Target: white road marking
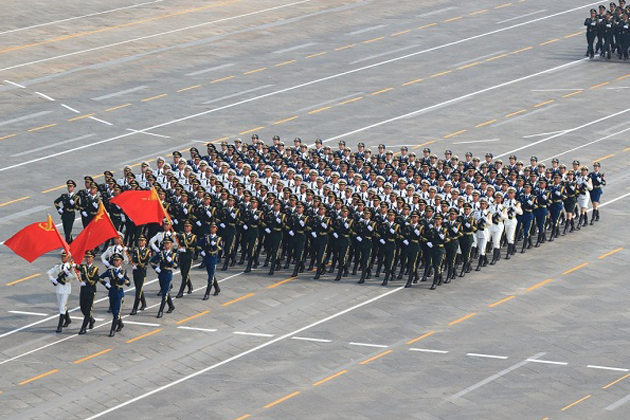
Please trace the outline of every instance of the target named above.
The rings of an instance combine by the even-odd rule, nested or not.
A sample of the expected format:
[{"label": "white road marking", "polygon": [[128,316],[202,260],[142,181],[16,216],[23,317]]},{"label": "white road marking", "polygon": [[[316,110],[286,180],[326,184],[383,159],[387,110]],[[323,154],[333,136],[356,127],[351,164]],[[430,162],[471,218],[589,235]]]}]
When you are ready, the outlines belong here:
[{"label": "white road marking", "polygon": [[178,326],[178,329],[190,330],[208,332],[216,332],[219,330],[215,329],[201,328],[194,327]]},{"label": "white road marking", "polygon": [[303,44],[291,47],[285,49],[279,50],[272,52],[275,54],[281,54],[305,48],[312,46],[317,45],[317,43],[307,43]]},{"label": "white road marking", "polygon": [[444,354],[450,353],[448,352],[450,351],[440,350],[430,349],[416,348],[409,348],[409,351],[413,351],[429,353]]},{"label": "white road marking", "polygon": [[527,359],[528,362],[539,363],[543,364],[560,365],[568,365],[568,363],[566,362],[548,361],[549,360],[532,359]]},{"label": "white road marking", "polygon": [[472,357],[486,358],[495,359],[499,359],[504,360],[509,358],[506,356],[502,356],[486,354],[472,353],[468,353],[465,355]]},{"label": "white road marking", "polygon": [[514,17],[497,22],[495,23],[500,24],[508,22],[519,19],[524,17],[528,17],[533,15],[543,13],[547,11],[547,9],[544,9],[522,15]]},{"label": "white road marking", "polygon": [[467,144],[481,143],[494,142],[500,141],[501,140],[497,138],[495,139],[488,139],[472,141],[455,142],[453,143],[454,145]]},{"label": "white road marking", "polygon": [[61,106],[75,113],[81,113],[81,112],[65,104],[61,104]]},{"label": "white road marking", "polygon": [[550,159],[554,157],[559,157],[566,154],[574,151],[591,145],[608,139],[609,138],[622,134],[628,131],[630,131],[630,127],[629,127],[625,129],[608,135],[598,139],[581,145],[554,155],[548,158],[542,160],[541,162]]},{"label": "white road marking", "polygon": [[630,370],[630,369],[622,368],[608,367],[604,366],[592,365],[587,365],[587,368],[597,369],[606,370],[616,371],[625,372],[629,372]]},{"label": "white road marking", "polygon": [[4,80],[4,82],[10,84],[19,88],[25,89],[26,87],[22,85],[8,80]]},{"label": "white road marking", "polygon": [[350,341],[349,345],[358,346],[370,347],[381,348],[387,348],[390,346],[385,345],[371,344],[367,343],[351,342]]},{"label": "white road marking", "polygon": [[605,410],[610,411],[612,411],[625,404],[629,401],[630,401],[630,394],[626,396],[613,403],[606,407],[605,406]]},{"label": "white road marking", "polygon": [[55,99],[47,95],[37,91],[34,92],[34,93],[47,100],[51,101],[55,101]]},{"label": "white road marking", "polygon": [[151,133],[147,131],[140,130],[136,130],[128,128],[127,130],[132,132],[135,133],[144,134],[162,138],[172,138],[169,136],[153,133]]},{"label": "white road marking", "polygon": [[45,115],[52,113],[52,111],[43,111],[35,113],[26,115],[8,120],[0,122],[0,126],[3,126],[18,122]]},{"label": "white road marking", "polygon": [[195,76],[203,74],[214,71],[231,67],[235,65],[235,63],[228,63],[223,65],[215,66],[213,67],[200,70],[185,74],[187,75],[185,76]]},{"label": "white road marking", "polygon": [[326,317],[306,326],[302,327],[247,350],[237,354],[222,361],[209,366],[152,390],[132,398],[124,402],[109,408],[87,418],[84,420],[93,420],[124,407],[165,390],[217,368],[276,343],[282,341],[302,332],[327,322],[354,310],[372,303],[399,291],[404,289],[400,287],[382,294],[334,314]]},{"label": "white road marking", "polygon": [[48,314],[44,313],[32,312],[20,311],[16,311],[10,310],[9,313],[26,315],[41,316],[48,316]]},{"label": "white road marking", "polygon": [[363,28],[359,30],[348,33],[345,35],[349,35],[353,36],[357,35],[376,30],[383,28],[387,26],[386,24],[380,24],[382,25],[377,25],[372,27],[364,28]]},{"label": "white road marking", "polygon": [[11,155],[11,157],[19,157],[27,155],[31,155],[35,152],[45,150],[59,146],[65,144],[82,140],[95,136],[95,134],[88,134],[81,136],[67,140],[62,141],[50,144],[40,147],[32,149],[22,152]]},{"label": "white road marking", "polygon": [[[70,316],[71,319],[78,320],[82,320],[85,318],[81,315],[76,315],[78,316]],[[94,317],[94,320],[100,322],[101,322],[105,320],[102,318],[98,318]],[[56,314],[55,316],[57,316]]]},{"label": "white road marking", "polygon": [[136,92],[147,88],[150,86],[142,85],[144,86],[139,86],[132,88],[100,96],[91,98],[92,100],[99,101],[106,99],[107,99],[124,95],[130,93]]},{"label": "white road marking", "polygon": [[[625,198],[629,196],[630,196],[630,193],[626,193],[609,201],[602,203],[600,203],[599,207],[603,207],[609,204],[611,204],[617,201]],[[590,212],[592,209],[587,210]]]},{"label": "white road marking", "polygon": [[313,1],[314,0],[301,0],[295,2],[268,8],[235,16],[228,17],[172,30],[155,34],[140,37],[100,46],[88,49],[46,58],[7,67],[0,69],[0,72],[18,68],[26,67],[31,65],[58,59],[113,47],[156,37],[184,31],[218,23],[229,21],[241,18],[281,9],[301,4]]},{"label": "white road marking", "polygon": [[147,326],[152,327],[157,327],[161,326],[161,324],[149,323],[142,322],[128,321],[128,320],[124,323],[131,325]]},{"label": "white road marking", "polygon": [[453,67],[458,67],[471,63],[487,58],[504,53],[507,50],[500,50],[502,51],[498,51],[482,56],[461,62],[450,66]]},{"label": "white road marking", "polygon": [[493,375],[455,394],[448,398],[449,401],[453,401],[468,393],[477,389],[507,374],[525,365],[531,361],[537,360],[537,357],[540,357],[546,353],[539,353],[531,358],[520,362]]},{"label": "white road marking", "polygon": [[445,8],[441,8],[438,10],[436,10],[422,14],[418,15],[415,16],[420,18],[431,16],[442,13],[452,10],[456,9],[456,7],[447,7]]},{"label": "white road marking", "polygon": [[237,332],[233,332],[233,334],[238,335],[242,335],[260,337],[268,337],[266,338],[272,337],[275,335],[273,334],[255,333],[245,332],[235,331]]},{"label": "white road marking", "polygon": [[38,24],[28,26],[0,32],[0,35],[41,27],[79,19],[105,14],[127,9],[138,7],[145,5],[165,1],[163,0],[154,0],[148,2],[112,9],[100,12],[93,13],[80,16],[77,16],[49,22]]},{"label": "white road marking", "polygon": [[611,90],[628,89],[630,89],[630,87],[623,87],[619,86],[621,87],[609,87],[604,89]]},{"label": "white road marking", "polygon": [[90,116],[89,119],[105,124],[111,126],[113,126],[113,124],[109,122],[103,120],[92,116]]},{"label": "white road marking", "polygon": [[543,133],[534,134],[523,136],[523,138],[529,138],[540,137],[549,135],[553,134],[562,133],[566,131],[567,130],[557,130],[559,131],[555,131]]},{"label": "white road marking", "polygon": [[295,336],[290,338],[294,340],[307,341],[314,342],[331,343],[332,341],[333,340],[323,339],[314,338],[304,337]]},{"label": "white road marking", "polygon": [[274,86],[273,84],[267,84],[269,85],[258,86],[258,87],[243,91],[228,95],[210,100],[202,103],[204,105],[213,103],[217,102],[234,97],[253,92],[268,88]]}]

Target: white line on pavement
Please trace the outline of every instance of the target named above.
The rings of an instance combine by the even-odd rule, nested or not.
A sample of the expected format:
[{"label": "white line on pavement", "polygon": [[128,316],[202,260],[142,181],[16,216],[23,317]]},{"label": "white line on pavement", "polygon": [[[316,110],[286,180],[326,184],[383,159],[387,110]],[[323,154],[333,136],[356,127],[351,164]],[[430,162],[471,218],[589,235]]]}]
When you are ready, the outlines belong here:
[{"label": "white line on pavement", "polygon": [[582,144],[581,145],[554,155],[548,158],[542,159],[541,162],[550,159],[554,157],[559,157],[574,151],[591,145],[608,139],[617,135],[622,134],[628,131],[630,131],[630,127],[629,127],[625,129],[611,134],[590,142]]},{"label": "white line on pavement", "polygon": [[41,147],[30,149],[26,151],[18,153],[11,155],[11,157],[19,157],[32,154],[39,151],[45,150],[59,146],[65,144],[82,140],[95,136],[95,134],[87,134],[82,136],[46,145]]},{"label": "white line on pavement", "polygon": [[548,92],[567,91],[582,91],[585,89],[579,88],[563,88],[561,89],[546,89],[530,90],[533,92]]},{"label": "white line on pavement", "polygon": [[472,357],[486,358],[495,359],[499,359],[504,360],[509,358],[506,356],[502,356],[486,354],[474,353],[468,353],[465,355]]},{"label": "white line on pavement", "polygon": [[327,343],[331,343],[332,341],[333,340],[324,339],[312,338],[308,337],[304,337],[294,336],[295,337],[291,337],[291,339],[296,340],[305,341],[318,342]]},{"label": "white line on pavement", "polygon": [[130,321],[126,320],[128,321],[125,321],[126,324],[143,326],[156,327],[162,326],[160,325],[162,324],[148,323],[142,322]]},{"label": "white line on pavement", "polygon": [[613,403],[606,407],[605,406],[605,410],[610,411],[612,411],[625,404],[629,401],[630,401],[630,394],[626,396]]},{"label": "white line on pavement", "polygon": [[629,372],[630,370],[630,369],[622,368],[608,367],[604,366],[592,365],[587,365],[587,368],[597,369],[606,370],[616,371],[625,372]]},{"label": "white line on pavement", "polygon": [[554,134],[561,133],[565,132],[567,130],[557,130],[559,131],[555,131],[543,133],[534,134],[523,136],[523,138],[529,138],[540,137]]},{"label": "white line on pavement", "polygon": [[109,122],[103,120],[92,116],[90,116],[89,119],[102,123],[107,125],[112,126],[113,124]]},{"label": "white line on pavement", "polygon": [[233,334],[238,335],[252,336],[259,337],[268,337],[266,338],[272,337],[275,335],[273,334],[258,333],[254,333],[237,331],[235,332],[233,332]]},{"label": "white line on pavement", "polygon": [[560,365],[565,365],[569,364],[566,362],[562,362],[543,360],[537,359],[531,358],[533,359],[527,359],[527,362],[539,363],[543,364]]},{"label": "white line on pavement", "polygon": [[190,330],[208,332],[216,332],[219,330],[215,329],[201,328],[194,327],[178,326],[178,329]]},{"label": "white line on pavement", "polygon": [[9,313],[26,315],[43,316],[47,316],[49,315],[45,313],[31,312],[24,311],[10,310]]},{"label": "white line on pavement", "polygon": [[295,46],[280,50],[275,51],[272,53],[279,54],[280,54],[293,51],[300,49],[306,48],[311,46],[318,45],[315,43],[305,43],[307,44],[303,44]]},{"label": "white line on pavement", "polygon": [[505,23],[511,21],[516,20],[520,18],[531,16],[537,14],[543,13],[547,11],[547,9],[543,9],[537,11],[522,15],[514,17],[497,22],[495,23],[500,24]]},{"label": "white line on pavement", "polygon": [[454,145],[467,144],[481,143],[494,142],[500,141],[501,140],[497,138],[495,139],[488,139],[472,141],[455,142],[453,143]]},{"label": "white line on pavement", "polygon": [[409,348],[409,351],[413,351],[429,353],[444,354],[450,353],[448,352],[450,351],[440,350],[428,349],[416,348]]},{"label": "white line on pavement", "polygon": [[147,131],[137,130],[127,128],[127,132],[128,131],[135,133],[144,134],[157,137],[164,138],[172,138],[169,136],[159,134],[151,133]]},{"label": "white line on pavement", "polygon": [[215,66],[213,67],[200,70],[185,74],[187,75],[185,76],[194,76],[203,74],[231,67],[235,65],[235,63],[226,63],[226,64]]},{"label": "white line on pavement", "polygon": [[47,100],[52,101],[56,101],[53,98],[47,95],[37,91],[34,92],[34,93]]},{"label": "white line on pavement", "polygon": [[357,35],[376,30],[386,27],[388,25],[382,24],[380,25],[373,26],[371,27],[363,28],[359,30],[354,31],[346,34],[346,35],[350,35],[353,36]]},{"label": "white line on pavement", "polygon": [[416,17],[426,17],[431,16],[442,13],[452,10],[456,9],[456,7],[447,7],[445,8],[440,8],[440,9],[425,13],[424,14],[416,15]]},{"label": "white line on pavement", "polygon": [[370,347],[381,348],[387,348],[390,346],[384,345],[372,344],[366,343],[354,342],[350,342],[349,345],[358,346]]},{"label": "white line on pavement", "polygon": [[92,100],[99,101],[123,95],[129,93],[137,92],[138,91],[143,90],[149,87],[150,86],[142,85],[144,86],[139,86],[132,88],[100,96],[91,98]]},{"label": "white line on pavement", "polygon": [[52,111],[42,111],[35,113],[26,115],[8,120],[7,120],[0,122],[0,126],[2,126],[26,120],[31,118],[35,118],[41,116],[52,113]]},{"label": "white line on pavement", "polygon": [[79,113],[81,112],[65,104],[61,104],[61,106],[75,113]]},{"label": "white line on pavement", "polygon": [[258,87],[243,91],[228,95],[210,100],[202,103],[204,105],[213,103],[217,102],[234,97],[236,97],[243,94],[250,93],[264,89],[274,86],[273,84],[268,84],[266,85],[258,86]]},{"label": "white line on pavement", "polygon": [[25,89],[26,87],[22,85],[8,80],[4,80],[4,82],[10,84],[19,88]]}]

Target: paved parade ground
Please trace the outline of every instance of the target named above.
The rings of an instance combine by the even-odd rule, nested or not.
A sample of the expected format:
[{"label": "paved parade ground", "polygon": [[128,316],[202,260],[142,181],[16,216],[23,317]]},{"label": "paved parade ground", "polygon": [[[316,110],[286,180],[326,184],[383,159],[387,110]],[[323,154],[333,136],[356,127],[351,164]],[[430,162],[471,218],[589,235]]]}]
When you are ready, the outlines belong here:
[{"label": "paved parade ground", "polygon": [[117,180],[126,164],[138,170],[140,163],[180,150],[187,159],[190,147],[258,135],[269,145],[274,134],[290,144],[297,135],[309,146],[319,137],[334,149],[341,138],[354,150],[360,141],[374,151],[380,142],[397,152],[403,145],[419,155],[426,146],[441,157],[447,148],[462,159],[467,151],[482,157],[489,151],[505,162],[512,153],[527,164],[532,154],[549,166],[553,156],[569,166],[575,158],[590,168],[598,160],[608,181],[601,200],[601,222],[473,273],[431,291],[429,281],[405,290],[400,279],[381,287],[382,275],[359,286],[356,275],[334,282],[332,273],[314,281],[310,271],[291,278],[292,268],[269,276],[262,266],[245,275],[242,264],[216,273],[223,292],[202,302],[206,281],[205,269],[193,268],[194,293],[174,300],[176,311],[156,319],[159,287],[155,273],[150,269],[145,289],[149,309],[129,317],[134,291],[130,287],[123,308],[125,329],[110,339],[107,292],[99,286],[94,309],[96,329],[77,336],[81,320],[76,283],[69,304],[73,323],[58,335],[55,292],[45,272],[60,259],[56,250],[29,264],[5,247],[0,247],[0,420],[145,419],[353,419],[533,420],[626,419],[630,417],[629,297],[630,172],[623,172],[630,158],[630,65],[627,61],[586,58],[585,17],[600,3],[529,0],[480,0],[473,2],[410,0],[172,0],[87,2],[22,0],[3,3],[4,24],[0,30],[0,242],[49,214],[60,223],[52,203],[65,189],[65,182],[114,171]]}]

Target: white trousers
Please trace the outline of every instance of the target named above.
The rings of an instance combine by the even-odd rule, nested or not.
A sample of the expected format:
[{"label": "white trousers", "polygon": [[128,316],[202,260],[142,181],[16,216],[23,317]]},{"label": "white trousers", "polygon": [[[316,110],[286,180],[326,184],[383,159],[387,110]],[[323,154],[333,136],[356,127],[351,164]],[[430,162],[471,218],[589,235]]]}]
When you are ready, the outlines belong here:
[{"label": "white trousers", "polygon": [[67,311],[67,304],[69,296],[71,293],[71,286],[70,282],[65,284],[58,284],[56,287],[57,305],[58,303],[59,314],[64,315]]},{"label": "white trousers", "polygon": [[490,233],[488,228],[482,230],[478,230],[475,235],[477,242],[477,246],[479,251],[479,255],[484,256],[486,253],[486,246],[488,241],[490,237]]},{"label": "white trousers", "polygon": [[493,248],[496,249],[500,248],[501,240],[502,235],[504,230],[504,225],[502,221],[501,223],[495,224],[493,223],[490,227],[490,233],[492,240],[493,244]]},{"label": "white trousers", "polygon": [[508,243],[509,244],[514,244],[515,240],[515,236],[518,222],[517,221],[516,217],[512,218],[514,219],[509,219],[504,222],[506,235]]}]

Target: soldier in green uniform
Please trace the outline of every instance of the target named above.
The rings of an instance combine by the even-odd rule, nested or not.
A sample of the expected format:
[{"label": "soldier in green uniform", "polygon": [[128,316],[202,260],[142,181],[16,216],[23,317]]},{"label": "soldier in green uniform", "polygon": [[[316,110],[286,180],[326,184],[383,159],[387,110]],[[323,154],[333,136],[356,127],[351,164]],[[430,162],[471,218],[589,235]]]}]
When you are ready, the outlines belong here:
[{"label": "soldier in green uniform", "polygon": [[221,270],[226,272],[228,265],[233,266],[236,264],[236,241],[237,231],[236,229],[237,223],[240,218],[240,210],[235,205],[235,198],[233,195],[229,195],[227,201],[227,205],[220,210],[218,218],[219,220],[219,226],[222,230],[220,235],[223,239],[224,246],[223,250],[224,264]]},{"label": "soldier in green uniform", "polygon": [[183,224],[183,232],[177,234],[176,238],[177,238],[179,258],[182,280],[181,286],[176,298],[181,298],[187,285],[188,289],[187,294],[192,294],[193,290],[193,286],[190,277],[190,272],[194,255],[197,249],[197,236],[192,233],[192,224],[190,220],[186,220]]},{"label": "soldier in green uniform", "polygon": [[335,281],[339,281],[343,275],[344,277],[348,275],[348,271],[347,262],[350,244],[350,237],[352,233],[353,219],[348,218],[349,210],[347,206],[343,206],[341,210],[341,216],[334,221],[332,225],[333,231],[332,235],[336,244],[335,256],[333,258],[333,267],[337,260],[339,264],[339,269]]},{"label": "soldier in green uniform", "polygon": [[241,227],[243,231],[243,254],[247,262],[247,267],[244,272],[247,273],[251,272],[255,257],[256,246],[259,239],[259,229],[262,223],[262,212],[258,208],[258,199],[251,199],[250,207],[241,214]]},{"label": "soldier in green uniform", "polygon": [[[428,229],[425,237],[431,265],[433,269],[434,273],[433,283],[430,290],[435,290],[437,286],[442,284],[442,278],[441,267],[443,259],[445,255],[445,244],[449,241],[447,229],[442,225],[443,221],[443,218],[441,214],[436,214],[433,219],[433,226]],[[425,274],[427,273],[427,269],[425,267]]]},{"label": "soldier in green uniform", "polygon": [[137,241],[137,246],[132,248],[130,255],[131,259],[133,282],[134,280],[135,294],[134,303],[130,315],[136,315],[137,313],[140,302],[142,305],[139,310],[144,311],[146,307],[146,301],[143,288],[147,272],[147,268],[151,255],[150,248],[146,246],[147,240],[144,235],[139,235]]},{"label": "soldier in green uniform", "polygon": [[72,180],[68,180],[66,184],[68,192],[63,194],[54,201],[54,205],[61,217],[66,242],[71,243],[73,239],[72,234],[73,225],[75,220],[75,210],[79,209],[80,200],[79,196],[75,193],[76,183]]},{"label": "soldier in green uniform", "polygon": [[304,251],[306,240],[306,233],[309,222],[309,218],[304,213],[304,205],[302,202],[298,202],[296,208],[296,212],[291,215],[288,220],[288,233],[291,238],[289,245],[289,251],[286,258],[290,261],[292,257],[295,261],[295,266],[291,277],[297,277],[299,272],[304,272]]},{"label": "soldier in green uniform", "polygon": [[474,240],[473,236],[476,231],[476,220],[472,213],[472,205],[469,203],[463,203],[463,215],[460,216],[460,231],[461,235],[459,239],[459,243],[462,255],[462,261],[463,263],[461,272],[459,276],[464,277],[466,273],[472,272],[471,250]]},{"label": "soldier in green uniform", "polygon": [[390,209],[387,213],[387,222],[382,223],[378,231],[379,241],[383,248],[383,264],[385,277],[382,283],[383,287],[387,285],[390,279],[394,277],[393,266],[396,249],[396,241],[400,235],[400,226],[395,221],[396,214],[395,211]]},{"label": "soldier in green uniform", "polygon": [[448,241],[445,245],[445,253],[447,269],[447,275],[443,283],[450,283],[450,280],[456,277],[455,263],[459,244],[459,239],[462,235],[460,231],[461,227],[461,223],[458,216],[458,210],[455,208],[450,208],[447,221],[443,223],[448,233]]},{"label": "soldier in green uniform", "polygon": [[[420,258],[420,244],[422,237],[423,225],[419,223],[419,212],[413,211],[410,217],[410,223],[404,226],[401,231],[402,243],[404,247],[402,252],[404,253],[403,260],[407,262],[408,273],[409,277],[405,286],[407,288],[411,287],[412,283],[417,283],[418,279],[417,265]],[[405,267],[401,267],[401,273],[402,273]]]},{"label": "soldier in green uniform", "polygon": [[[270,262],[271,266],[268,274],[273,275],[276,269],[280,269],[280,252],[283,235],[283,229],[285,225],[285,220],[286,216],[281,212],[281,202],[276,199],[273,203],[272,211],[267,212],[264,218],[264,232],[266,233],[267,255],[264,266],[266,267]],[[290,247],[287,262],[291,259]]]},{"label": "soldier in green uniform", "polygon": [[377,224],[372,219],[373,212],[369,209],[364,209],[361,220],[355,221],[353,228],[355,236],[358,243],[358,255],[353,272],[355,275],[357,263],[360,264],[361,273],[361,277],[358,283],[363,285],[369,273],[369,266],[373,250],[373,244],[377,231]]},{"label": "soldier in green uniform", "polygon": [[85,264],[79,265],[80,281],[80,285],[81,285],[79,298],[81,311],[84,317],[82,325],[78,334],[82,335],[86,333],[86,329],[92,329],[94,326],[95,320],[92,315],[92,311],[96,290],[96,285],[99,281],[99,268],[94,263],[94,253],[88,249],[85,254]]},{"label": "soldier in green uniform", "polygon": [[312,238],[313,250],[313,256],[315,260],[316,273],[314,279],[318,280],[325,270],[325,266],[324,259],[328,245],[329,239],[329,234],[332,229],[331,224],[331,218],[326,215],[327,209],[324,204],[320,204],[317,216],[311,218],[310,229]]}]

